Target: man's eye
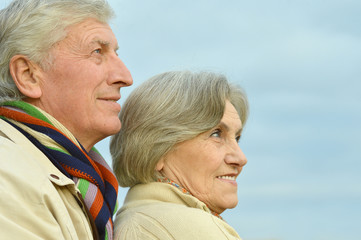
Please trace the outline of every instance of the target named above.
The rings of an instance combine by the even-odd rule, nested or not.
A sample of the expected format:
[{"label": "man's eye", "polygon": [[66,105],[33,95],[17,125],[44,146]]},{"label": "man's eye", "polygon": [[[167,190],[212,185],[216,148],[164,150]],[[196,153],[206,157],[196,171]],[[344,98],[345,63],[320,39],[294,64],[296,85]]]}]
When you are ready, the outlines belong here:
[{"label": "man's eye", "polygon": [[92,52],[99,54],[101,54],[102,50],[99,48],[100,49],[96,49]]}]

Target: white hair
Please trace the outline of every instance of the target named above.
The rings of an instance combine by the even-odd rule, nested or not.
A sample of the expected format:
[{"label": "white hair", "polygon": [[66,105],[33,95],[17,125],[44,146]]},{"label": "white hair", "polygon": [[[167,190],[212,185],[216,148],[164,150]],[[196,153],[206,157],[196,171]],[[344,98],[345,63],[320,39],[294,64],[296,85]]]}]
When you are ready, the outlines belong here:
[{"label": "white hair", "polygon": [[67,34],[66,28],[70,26],[81,22],[89,18],[94,18],[101,22],[107,23],[114,14],[106,0],[14,0],[5,8],[0,11],[0,103],[6,101],[19,100],[24,97],[17,88],[10,74],[9,67],[9,63],[12,57],[16,55],[24,55],[45,69],[51,65],[52,60],[49,52],[53,45],[65,38]]},{"label": "white hair", "polygon": [[226,102],[229,99],[237,111],[244,126],[248,115],[248,105],[247,98],[242,89],[229,83],[224,75],[208,72],[173,71],[160,74],[151,78],[139,86],[132,92],[123,105],[119,116],[122,126],[120,132],[111,138],[110,149],[113,160],[113,169],[120,185],[124,187],[130,187],[136,184],[155,181],[157,177],[155,167],[158,161],[178,143],[192,138],[215,127],[221,120],[224,114]]}]

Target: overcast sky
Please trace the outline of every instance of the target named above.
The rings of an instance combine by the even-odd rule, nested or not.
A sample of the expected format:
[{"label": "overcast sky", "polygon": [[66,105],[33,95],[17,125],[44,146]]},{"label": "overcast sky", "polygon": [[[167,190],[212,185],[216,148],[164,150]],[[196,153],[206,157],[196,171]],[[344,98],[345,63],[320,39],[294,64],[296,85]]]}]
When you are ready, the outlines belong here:
[{"label": "overcast sky", "polygon": [[[239,178],[239,205],[234,209],[228,210],[222,215],[228,223],[233,226],[244,240],[316,240],[343,239],[352,240],[361,239],[361,93],[361,1],[351,0],[274,0],[256,0],[252,1],[236,0],[109,0],[117,15],[111,24],[120,44],[118,54],[133,74],[134,86],[122,90],[122,102],[134,88],[147,78],[164,71],[185,69],[198,70],[210,70],[223,73],[232,81],[242,86],[248,94],[251,113],[240,143],[249,161]],[[108,149],[108,138],[97,145],[107,161],[111,161]],[[120,202],[124,197],[127,189],[121,189]]]}]

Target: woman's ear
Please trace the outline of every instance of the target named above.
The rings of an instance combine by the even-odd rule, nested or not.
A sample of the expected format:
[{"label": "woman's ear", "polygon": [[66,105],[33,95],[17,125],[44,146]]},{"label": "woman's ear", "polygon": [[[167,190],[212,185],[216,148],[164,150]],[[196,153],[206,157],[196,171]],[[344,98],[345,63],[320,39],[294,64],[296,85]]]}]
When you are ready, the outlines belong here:
[{"label": "woman's ear", "polygon": [[10,73],[17,87],[21,93],[27,97],[34,99],[40,98],[42,94],[41,87],[41,79],[39,76],[41,69],[38,65],[33,63],[30,59],[23,55],[15,55],[10,59],[9,67]]},{"label": "woman's ear", "polygon": [[155,170],[159,172],[161,172],[164,166],[164,163],[165,159],[163,156],[158,162],[156,165],[156,166]]}]

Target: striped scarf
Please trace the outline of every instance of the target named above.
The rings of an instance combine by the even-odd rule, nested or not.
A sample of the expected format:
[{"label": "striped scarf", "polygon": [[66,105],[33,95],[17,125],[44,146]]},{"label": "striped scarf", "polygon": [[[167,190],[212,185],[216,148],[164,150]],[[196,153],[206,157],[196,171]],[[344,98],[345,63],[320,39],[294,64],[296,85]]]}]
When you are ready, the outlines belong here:
[{"label": "striped scarf", "polygon": [[94,147],[88,153],[69,131],[60,123],[54,118],[42,110],[22,101],[5,102],[0,105],[0,117],[13,126],[23,134],[40,150],[46,155],[49,159],[61,172],[74,181],[80,192],[88,209],[94,220],[100,239],[113,239],[113,226],[112,217],[117,209],[117,200],[118,184],[116,179],[109,166]]}]

